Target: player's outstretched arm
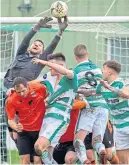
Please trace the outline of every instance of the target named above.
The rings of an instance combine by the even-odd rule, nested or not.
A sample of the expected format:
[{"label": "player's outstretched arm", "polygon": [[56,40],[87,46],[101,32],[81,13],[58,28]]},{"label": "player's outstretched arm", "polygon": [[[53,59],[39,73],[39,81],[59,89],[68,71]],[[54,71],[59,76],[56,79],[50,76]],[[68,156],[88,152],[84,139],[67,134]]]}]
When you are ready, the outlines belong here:
[{"label": "player's outstretched arm", "polygon": [[129,89],[125,87],[121,89],[117,89],[117,88],[110,87],[109,90],[115,93],[121,97],[124,98],[129,99]]},{"label": "player's outstretched arm", "polygon": [[36,58],[33,58],[32,61],[33,63],[38,64],[38,63],[44,65],[45,65],[55,70],[59,73],[63,75],[66,75],[69,79],[73,79],[74,78],[74,74],[73,71],[66,68],[58,64],[53,63],[48,61],[41,60]]},{"label": "player's outstretched arm", "polygon": [[46,24],[52,20],[52,18],[50,17],[46,17],[41,19],[34,25],[34,26],[25,36],[22,41],[17,51],[17,55],[22,54],[24,54],[27,50],[29,46],[30,41],[34,35],[35,35],[38,30],[40,30],[40,28],[50,28],[53,26]]},{"label": "player's outstretched arm", "polygon": [[121,97],[129,99],[129,87],[125,87],[121,89],[122,92]]},{"label": "player's outstretched arm", "polygon": [[89,89],[83,88],[79,88],[77,92],[77,93],[82,94],[86,97],[91,96],[98,95],[96,93],[96,89]]},{"label": "player's outstretched arm", "polygon": [[40,59],[45,60],[49,59],[48,58],[48,55],[53,53],[53,52],[57,46],[64,31],[67,27],[68,25],[68,19],[66,15],[64,18],[64,19],[63,23],[59,17],[58,20],[58,25],[59,27],[57,35],[56,35],[50,44],[44,51],[42,55],[41,54]]},{"label": "player's outstretched arm", "polygon": [[115,88],[111,86],[105,81],[102,79],[98,79],[99,81],[104,87],[113,92],[120,96],[120,97],[129,99],[129,88],[125,87],[121,89]]}]

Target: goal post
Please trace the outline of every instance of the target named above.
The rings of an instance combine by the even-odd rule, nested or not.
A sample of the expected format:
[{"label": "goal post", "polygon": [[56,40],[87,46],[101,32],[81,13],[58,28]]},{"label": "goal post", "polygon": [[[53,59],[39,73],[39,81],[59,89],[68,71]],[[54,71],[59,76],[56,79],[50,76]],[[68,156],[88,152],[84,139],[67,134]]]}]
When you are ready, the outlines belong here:
[{"label": "goal post", "polygon": [[[93,17],[87,17],[83,16],[85,17],[67,17],[69,18],[69,22],[70,24],[75,23],[79,24],[83,23],[81,24],[88,23],[116,23],[125,22],[129,22],[129,16],[107,16],[103,17],[105,16],[96,17],[92,16]],[[0,20],[1,23],[4,24],[19,24],[24,23],[24,24],[28,23],[26,24],[31,23],[35,23],[40,19],[43,17],[1,17]],[[55,18],[52,19],[54,20],[50,21],[55,24],[57,23],[57,19]]]},{"label": "goal post", "polygon": [[[74,67],[75,65],[73,57],[73,49],[76,44],[82,43],[86,43],[90,56],[88,57],[101,67],[106,60],[116,60],[121,63],[122,69],[121,76],[124,78],[129,78],[129,16],[107,16],[105,17],[69,17],[69,24],[63,35],[63,39],[61,40],[61,44],[59,44],[60,49],[66,56],[66,58],[70,67]],[[1,66],[0,71],[0,77],[3,81],[3,75],[7,70],[9,66],[14,59],[18,45],[19,45],[18,37],[21,32],[25,32],[29,31],[36,22],[38,22],[41,17],[0,17],[1,27],[1,39],[0,43],[1,47],[0,66]],[[46,33],[57,32],[58,28],[57,19],[54,18],[51,22],[52,26],[52,29],[42,29],[39,31]],[[4,138],[5,129],[4,127],[0,127],[0,133]],[[11,156],[10,152],[6,153],[6,152],[2,154],[7,154],[10,163],[12,164]],[[3,95],[1,90],[1,101],[3,101]],[[0,109],[3,109],[4,107],[2,102]],[[0,126],[5,123],[1,120]],[[5,111],[0,111],[3,113]],[[22,38],[24,37],[22,34]],[[4,150],[4,145],[3,148]],[[19,162],[14,162],[17,163]]]}]

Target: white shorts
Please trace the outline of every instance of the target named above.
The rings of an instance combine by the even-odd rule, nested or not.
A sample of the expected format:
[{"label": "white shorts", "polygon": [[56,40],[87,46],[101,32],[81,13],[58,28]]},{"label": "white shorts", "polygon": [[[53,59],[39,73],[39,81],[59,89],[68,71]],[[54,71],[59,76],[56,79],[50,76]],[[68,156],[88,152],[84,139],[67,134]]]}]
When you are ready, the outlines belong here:
[{"label": "white shorts", "polygon": [[124,128],[120,129],[114,128],[114,132],[115,140],[116,150],[122,150],[129,149],[129,127],[127,128],[126,126],[124,131]]},{"label": "white shorts", "polygon": [[48,117],[49,118],[44,118],[43,121],[39,134],[39,137],[41,137],[41,136],[46,138],[50,141],[51,145],[51,146],[55,147],[57,145],[60,138],[66,131],[69,124],[65,121],[54,118]]},{"label": "white shorts", "polygon": [[90,134],[92,131],[93,135],[93,138],[97,136],[101,135],[101,140],[103,140],[104,134],[105,132],[108,119],[108,110],[102,107],[95,107],[93,111],[91,112],[92,111],[88,111],[85,109],[81,111],[83,112],[81,112],[77,127],[77,131],[75,132],[78,132],[80,130],[84,130],[89,132]]}]

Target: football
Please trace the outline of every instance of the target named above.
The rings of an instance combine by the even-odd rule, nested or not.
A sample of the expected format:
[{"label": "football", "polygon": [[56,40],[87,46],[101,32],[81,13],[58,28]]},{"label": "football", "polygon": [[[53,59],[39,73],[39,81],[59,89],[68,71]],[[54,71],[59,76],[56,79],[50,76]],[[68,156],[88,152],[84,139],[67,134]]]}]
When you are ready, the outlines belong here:
[{"label": "football", "polygon": [[51,6],[51,13],[53,17],[58,18],[62,18],[66,16],[67,15],[68,7],[65,2],[59,1],[54,2]]}]

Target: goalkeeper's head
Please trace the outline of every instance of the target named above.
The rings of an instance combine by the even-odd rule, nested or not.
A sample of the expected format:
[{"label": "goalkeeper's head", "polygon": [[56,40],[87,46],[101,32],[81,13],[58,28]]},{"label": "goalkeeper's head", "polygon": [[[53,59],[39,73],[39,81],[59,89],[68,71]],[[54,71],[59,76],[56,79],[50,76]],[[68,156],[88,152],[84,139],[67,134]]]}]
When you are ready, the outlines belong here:
[{"label": "goalkeeper's head", "polygon": [[82,63],[80,62],[87,61],[88,60],[88,56],[89,54],[87,48],[84,44],[81,44],[77,45],[74,49],[74,53],[77,63]]},{"label": "goalkeeper's head", "polygon": [[103,76],[104,80],[106,80],[110,82],[110,81],[114,81],[117,77],[118,79],[119,74],[121,71],[121,64],[119,62],[112,60],[108,60],[110,61],[106,61],[103,65]]},{"label": "goalkeeper's head", "polygon": [[[65,56],[61,53],[57,53],[49,55],[48,60],[49,61],[53,63],[59,64],[60,65],[64,67],[66,67],[66,60]],[[55,69],[49,68],[50,72],[51,72],[51,76],[56,76],[60,74],[54,70]]]},{"label": "goalkeeper's head", "polygon": [[42,40],[36,39],[38,40],[35,40],[29,48],[28,50],[31,55],[39,55],[43,53],[44,49],[44,42]]}]

